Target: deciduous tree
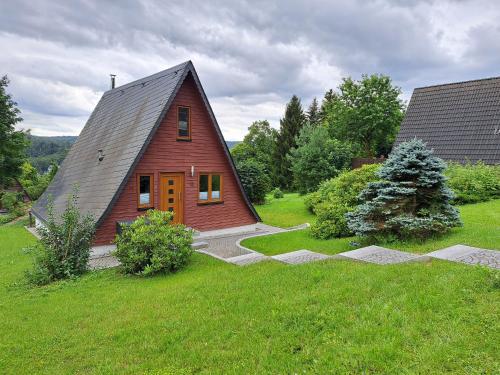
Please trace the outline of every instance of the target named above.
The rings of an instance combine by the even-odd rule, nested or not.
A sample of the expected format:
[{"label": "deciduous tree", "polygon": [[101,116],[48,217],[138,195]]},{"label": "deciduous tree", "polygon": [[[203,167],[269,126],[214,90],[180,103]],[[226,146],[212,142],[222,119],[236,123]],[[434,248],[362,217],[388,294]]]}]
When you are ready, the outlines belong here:
[{"label": "deciduous tree", "polygon": [[26,149],[28,145],[26,134],[22,131],[16,131],[14,126],[23,119],[19,116],[20,111],[17,107],[17,103],[13,101],[11,96],[6,91],[9,81],[6,75],[0,81],[0,184],[8,184],[12,178],[19,176],[21,172],[21,167],[26,158]]},{"label": "deciduous tree", "polygon": [[302,194],[308,193],[316,190],[321,182],[325,180],[336,176],[340,171],[349,167],[351,163],[352,154],[350,146],[335,139],[329,137],[328,130],[324,127],[315,127],[309,124],[301,130],[300,135],[297,140],[297,147],[290,150],[289,159],[294,181],[294,187]]},{"label": "deciduous tree", "polygon": [[391,80],[388,76],[380,75],[363,75],[361,81],[356,81],[351,78],[345,78],[339,88],[340,94],[336,97],[330,94],[329,99],[325,104],[325,119],[333,137],[344,141],[348,141],[359,146],[359,155],[365,157],[371,157],[389,153],[404,115],[404,103],[399,97],[401,93],[401,89],[393,85]]}]

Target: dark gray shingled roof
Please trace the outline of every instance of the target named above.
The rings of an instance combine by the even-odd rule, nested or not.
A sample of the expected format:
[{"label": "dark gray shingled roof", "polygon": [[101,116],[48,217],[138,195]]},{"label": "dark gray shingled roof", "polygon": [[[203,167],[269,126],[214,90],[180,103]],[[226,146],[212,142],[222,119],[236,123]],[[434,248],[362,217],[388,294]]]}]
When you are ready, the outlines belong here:
[{"label": "dark gray shingled roof", "polygon": [[[53,198],[55,215],[60,214],[64,210],[69,195],[76,183],[78,186],[78,205],[81,211],[92,214],[99,224],[109,212],[146,149],[167,111],[177,92],[187,75],[191,73],[200,92],[229,161],[245,200],[255,217],[260,221],[259,217],[243,189],[230,154],[192,63],[188,61],[163,71],[105,92],[90,117],[77,140],[71,148],[50,185],[31,210],[35,216],[46,221],[47,215],[46,207],[49,195]],[[98,150],[103,150],[104,157],[103,161],[98,161]]]},{"label": "dark gray shingled roof", "polygon": [[395,144],[397,144],[415,137],[424,140],[430,148],[433,148],[436,155],[446,160],[461,162],[482,160],[489,164],[500,164],[500,77],[484,79],[419,88],[414,90],[403,122]]}]

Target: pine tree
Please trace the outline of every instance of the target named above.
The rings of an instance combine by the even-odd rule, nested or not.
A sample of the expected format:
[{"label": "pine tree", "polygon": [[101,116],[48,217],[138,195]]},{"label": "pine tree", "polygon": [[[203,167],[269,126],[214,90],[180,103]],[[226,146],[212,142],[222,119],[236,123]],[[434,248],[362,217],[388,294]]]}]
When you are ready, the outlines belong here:
[{"label": "pine tree", "polygon": [[433,151],[426,148],[426,144],[419,140],[414,140],[400,144],[392,153],[379,172],[380,181],[369,184],[359,197],[364,203],[357,207],[355,211],[346,215],[349,228],[359,236],[407,239],[412,238],[424,239],[436,234],[446,233],[450,228],[461,225],[458,211],[449,203],[453,198],[453,193],[445,184],[446,179],[443,173],[446,164],[439,158],[433,155]]},{"label": "pine tree", "polygon": [[308,109],[307,114],[307,119],[310,125],[314,127],[318,126],[320,124],[321,120],[321,115],[317,100],[315,97]]},{"label": "pine tree", "polygon": [[334,89],[329,89],[325,94],[320,108],[319,115],[321,122],[324,122],[327,117],[329,113],[333,112],[332,109],[335,104],[338,100],[338,95],[332,90]]},{"label": "pine tree", "polygon": [[281,188],[288,189],[291,187],[293,181],[290,170],[291,165],[287,156],[291,149],[296,147],[296,139],[300,132],[306,121],[306,117],[303,111],[300,100],[295,94],[287,105],[284,118],[280,120],[280,131],[277,138],[277,142],[275,150],[275,173],[278,183]]},{"label": "pine tree", "polygon": [[18,177],[21,173],[21,168],[26,158],[26,149],[28,145],[28,141],[26,135],[23,131],[15,131],[15,125],[23,119],[19,117],[20,110],[17,107],[17,103],[14,102],[9,94],[7,94],[5,89],[9,83],[7,76],[0,78],[0,185],[6,185],[10,183],[13,178]]}]

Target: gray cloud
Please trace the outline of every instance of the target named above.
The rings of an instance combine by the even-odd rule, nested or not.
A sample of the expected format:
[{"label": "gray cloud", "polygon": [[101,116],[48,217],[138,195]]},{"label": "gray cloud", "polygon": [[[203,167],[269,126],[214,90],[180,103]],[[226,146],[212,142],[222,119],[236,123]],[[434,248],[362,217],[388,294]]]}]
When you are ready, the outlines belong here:
[{"label": "gray cloud", "polygon": [[150,74],[189,59],[193,60],[227,139],[240,139],[251,121],[267,118],[276,126],[292,93],[301,96],[305,105],[315,96],[321,97],[326,89],[337,86],[343,76],[359,77],[363,73],[382,73],[390,75],[403,90],[407,100],[415,86],[498,75],[499,57],[498,43],[500,32],[497,21],[500,11],[496,1],[416,1],[391,0],[353,1],[195,1],[180,2],[150,1],[88,1],[79,2],[53,1],[28,1],[2,2],[0,8],[0,74],[8,73],[12,81],[11,90],[26,116],[24,126],[33,128],[34,134],[78,134],[103,91],[108,88],[108,73],[117,73],[119,84]]}]

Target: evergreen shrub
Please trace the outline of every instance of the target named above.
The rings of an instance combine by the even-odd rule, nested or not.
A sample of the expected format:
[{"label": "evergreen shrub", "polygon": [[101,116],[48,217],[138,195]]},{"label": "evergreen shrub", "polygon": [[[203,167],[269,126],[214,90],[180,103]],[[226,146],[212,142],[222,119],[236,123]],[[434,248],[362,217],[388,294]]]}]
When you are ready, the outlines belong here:
[{"label": "evergreen shrub", "polygon": [[360,236],[389,239],[425,239],[431,236],[447,232],[450,228],[461,225],[458,212],[451,204],[454,194],[445,184],[446,178],[443,173],[446,167],[445,163],[433,154],[421,140],[414,140],[400,144],[391,154],[378,173],[381,181],[369,183],[367,188],[361,192],[360,198],[363,203],[357,207],[355,211],[347,214],[348,228]]}]

